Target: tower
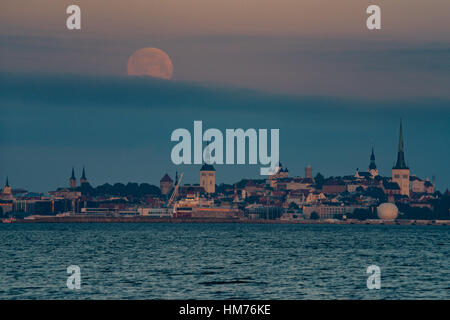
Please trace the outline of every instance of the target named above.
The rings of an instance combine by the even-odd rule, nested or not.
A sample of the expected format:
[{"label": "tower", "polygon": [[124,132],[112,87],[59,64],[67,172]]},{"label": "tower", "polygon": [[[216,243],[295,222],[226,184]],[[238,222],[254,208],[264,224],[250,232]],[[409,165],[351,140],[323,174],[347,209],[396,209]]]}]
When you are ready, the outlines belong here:
[{"label": "tower", "polygon": [[83,168],[82,175],[80,179],[80,183],[81,185],[85,183],[87,183],[87,179],[85,173],[85,168],[83,165]]},{"label": "tower", "polygon": [[405,161],[403,136],[402,123],[400,121],[400,128],[399,139],[397,159],[396,163],[392,170],[392,181],[397,183],[400,188],[400,194],[405,195],[409,197],[410,192],[409,188],[410,184],[409,175],[410,177],[410,170]]},{"label": "tower", "polygon": [[372,177],[378,176],[378,170],[376,165],[375,162],[374,148],[372,146],[372,152],[370,158],[369,170],[368,170]]},{"label": "tower", "polygon": [[212,165],[204,163],[200,170],[200,186],[203,187],[206,193],[215,193],[215,169]]},{"label": "tower", "polygon": [[313,179],[312,168],[309,164],[305,169],[305,178],[312,179]]},{"label": "tower", "polygon": [[169,193],[172,189],[173,185],[173,181],[167,173],[161,178],[160,183],[161,194],[165,195]]},{"label": "tower", "polygon": [[9,180],[7,176],[6,180],[5,187],[4,185],[3,192],[5,194],[11,194],[11,187],[9,185]]},{"label": "tower", "polygon": [[72,173],[69,181],[70,185],[70,188],[76,188],[76,180],[74,172],[74,167],[72,167]]}]

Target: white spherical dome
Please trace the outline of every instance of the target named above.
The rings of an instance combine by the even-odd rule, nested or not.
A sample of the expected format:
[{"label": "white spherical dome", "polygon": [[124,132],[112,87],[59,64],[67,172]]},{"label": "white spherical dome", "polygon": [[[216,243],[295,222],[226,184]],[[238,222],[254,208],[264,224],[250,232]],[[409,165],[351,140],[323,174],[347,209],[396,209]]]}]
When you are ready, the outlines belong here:
[{"label": "white spherical dome", "polygon": [[396,205],[392,203],[383,203],[377,207],[377,212],[379,219],[386,220],[393,220],[397,218],[398,216],[398,209]]}]

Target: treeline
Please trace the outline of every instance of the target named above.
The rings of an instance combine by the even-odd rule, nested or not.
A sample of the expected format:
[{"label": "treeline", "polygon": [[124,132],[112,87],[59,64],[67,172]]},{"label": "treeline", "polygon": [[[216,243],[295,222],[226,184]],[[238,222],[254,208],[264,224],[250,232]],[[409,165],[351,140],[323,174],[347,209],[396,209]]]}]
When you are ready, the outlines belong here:
[{"label": "treeline", "polygon": [[399,211],[404,214],[398,217],[404,219],[427,220],[450,220],[450,195],[442,195],[441,197],[435,200],[429,201],[433,209],[426,207],[412,207],[407,204],[398,204]]},{"label": "treeline", "polygon": [[147,183],[143,183],[139,184],[130,182],[126,184],[120,183],[116,183],[112,185],[108,183],[103,184],[96,187],[92,187],[89,183],[85,183],[76,189],[84,195],[95,197],[96,196],[123,196],[121,197],[131,196],[135,198],[140,198],[151,195],[152,196],[158,196],[162,193],[159,187]]},{"label": "treeline", "polygon": [[[408,204],[400,203],[396,204],[399,210],[399,214],[398,219],[421,220],[450,220],[450,195],[442,195],[439,199],[433,200],[430,202],[432,209],[425,207],[413,207]],[[376,208],[372,209],[357,209],[352,213],[348,214],[347,217],[351,219],[357,219],[361,220],[372,219],[378,219]]]}]

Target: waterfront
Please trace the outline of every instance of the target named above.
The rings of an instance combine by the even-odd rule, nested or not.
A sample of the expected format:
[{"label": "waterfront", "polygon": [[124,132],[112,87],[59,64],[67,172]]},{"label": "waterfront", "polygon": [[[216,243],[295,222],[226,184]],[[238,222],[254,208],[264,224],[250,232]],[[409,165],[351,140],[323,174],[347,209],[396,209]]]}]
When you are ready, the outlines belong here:
[{"label": "waterfront", "polygon": [[[132,223],[82,224],[76,223],[32,224],[0,224],[1,252],[0,299],[256,299],[450,299],[450,293],[450,234],[446,226],[342,225],[247,224],[216,224]],[[368,290],[366,268],[373,263],[381,267],[381,290]],[[73,291],[66,288],[68,265],[78,265],[81,269],[81,290]]]}]

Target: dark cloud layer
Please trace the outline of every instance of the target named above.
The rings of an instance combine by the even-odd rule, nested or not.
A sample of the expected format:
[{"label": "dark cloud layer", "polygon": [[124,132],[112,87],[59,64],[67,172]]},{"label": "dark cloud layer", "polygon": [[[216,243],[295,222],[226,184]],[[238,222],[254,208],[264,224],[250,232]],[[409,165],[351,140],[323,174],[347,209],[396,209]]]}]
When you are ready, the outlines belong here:
[{"label": "dark cloud layer", "polygon": [[100,39],[84,35],[47,36],[0,35],[1,55],[0,70],[10,72],[30,72],[69,73],[118,76],[126,74],[126,60],[136,49],[149,46],[161,48],[169,54],[174,64],[174,79],[181,81],[194,81],[204,83],[221,83],[229,85],[279,93],[329,95],[342,97],[389,98],[421,97],[450,98],[450,43],[425,41],[418,42],[385,40],[374,37],[356,39],[343,38],[319,38],[292,36],[218,35],[204,36],[131,36],[119,41],[113,37]]}]

